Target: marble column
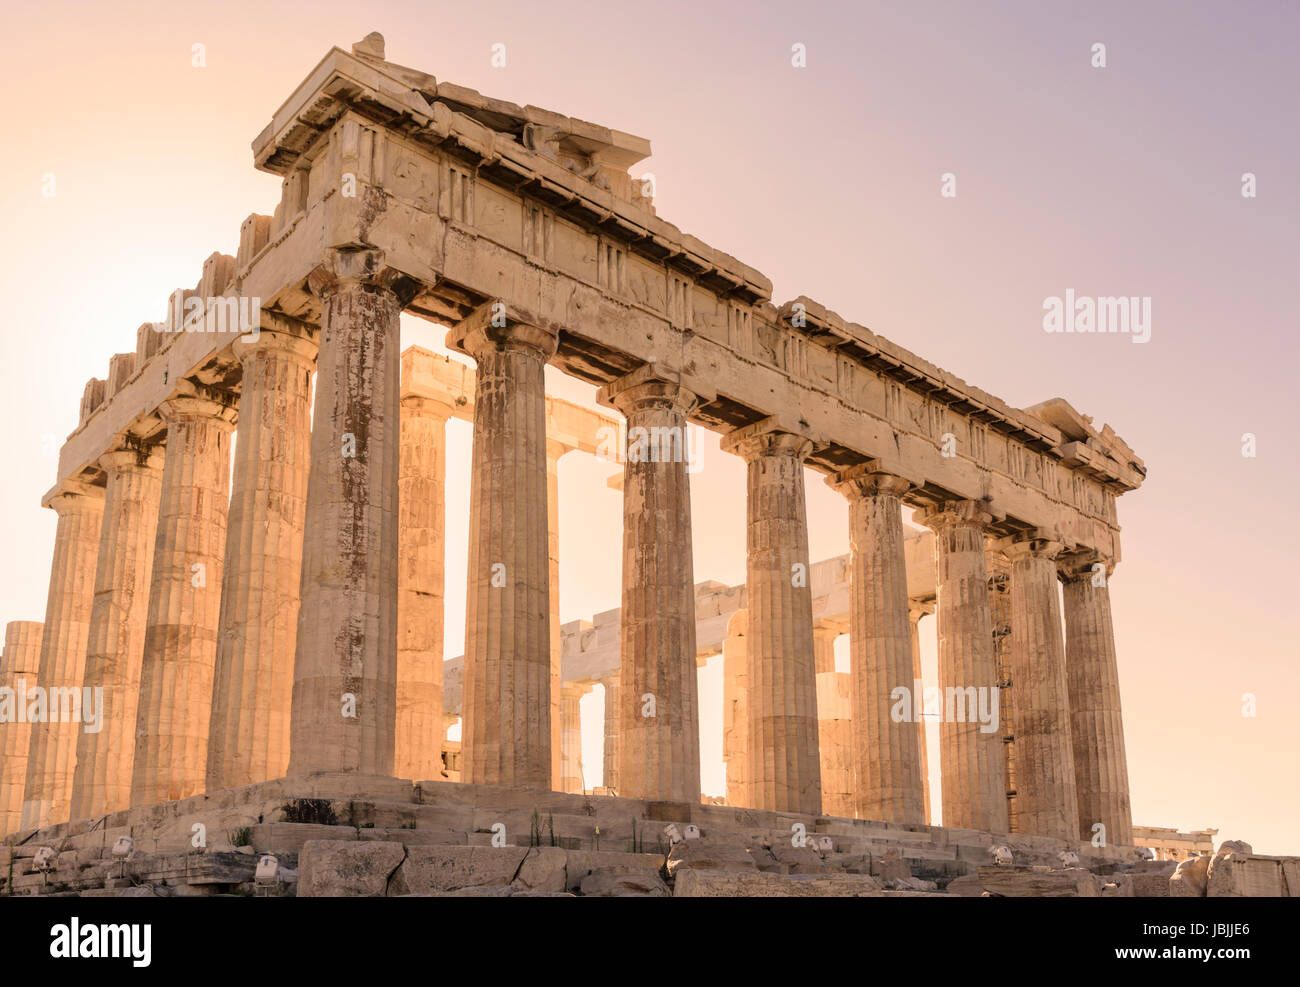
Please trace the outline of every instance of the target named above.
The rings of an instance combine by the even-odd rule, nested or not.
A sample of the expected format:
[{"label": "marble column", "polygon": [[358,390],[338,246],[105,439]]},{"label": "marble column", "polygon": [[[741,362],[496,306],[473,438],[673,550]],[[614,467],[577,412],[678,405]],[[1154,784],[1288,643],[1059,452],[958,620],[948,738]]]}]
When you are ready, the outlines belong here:
[{"label": "marble column", "polygon": [[551,749],[552,789],[559,791],[569,791],[564,782],[561,697],[562,693],[562,638],[560,618],[559,573],[559,536],[558,463],[560,458],[571,450],[559,441],[548,438],[546,445],[546,475],[547,481],[549,622]]},{"label": "marble column", "polygon": [[823,809],[818,733],[817,680],[813,651],[813,634],[803,462],[812,448],[811,441],[761,422],[726,435],[721,447],[742,457],[747,464],[747,516],[748,702],[749,797],[754,808],[816,815]]},{"label": "marble column", "polygon": [[1093,827],[1103,825],[1107,845],[1133,845],[1133,831],[1117,662],[1109,594],[1109,578],[1114,566],[1092,554],[1077,554],[1060,560],[1066,634],[1065,648],[1072,745],[1079,817],[1079,839],[1090,840],[1100,833]]},{"label": "marble column", "polygon": [[157,529],[162,491],[163,451],[156,446],[146,450],[118,449],[101,456],[99,463],[106,476],[106,504],[95,576],[94,597],[84,658],[83,682],[86,687],[102,689],[102,719],[99,731],[78,730],[75,743],[76,759],[71,795],[71,817],[77,819],[94,817],[129,807],[139,696]]},{"label": "marble column", "polygon": [[240,338],[233,346],[243,368],[211,711],[205,785],[209,792],[284,777],[289,763],[289,730],[311,435],[311,382],[317,345],[304,331],[270,331],[265,323],[257,336]]},{"label": "marble column", "polygon": [[320,771],[392,776],[394,769],[397,677],[398,488],[400,445],[400,314],[411,288],[384,264],[382,253],[374,250],[330,251],[308,281],[322,305],[308,483],[290,723],[290,776]]},{"label": "marble column", "polygon": [[621,727],[620,794],[626,797],[697,804],[700,796],[699,732],[694,589],[686,420],[699,398],[679,384],[659,377],[652,365],[602,387],[599,400],[625,414],[628,440],[624,485],[621,650]]},{"label": "marble column", "polygon": [[723,671],[723,753],[726,781],[726,800],[728,805],[750,807],[751,803],[747,785],[748,720],[747,695],[748,655],[748,611],[743,608],[733,613],[727,624],[723,653],[724,660]]},{"label": "marble column", "polygon": [[1016,800],[1017,832],[1072,841],[1078,839],[1078,814],[1064,648],[1055,559],[1062,546],[1057,542],[1032,536],[1019,538],[1002,547],[1010,562],[1011,626],[1011,673],[1014,698],[1013,729],[1016,748]]},{"label": "marble column", "polygon": [[619,729],[620,722],[619,709],[619,675],[614,675],[601,681],[605,690],[604,699],[603,786],[614,793],[618,793]]},{"label": "marble column", "polygon": [[585,784],[583,776],[580,701],[587,689],[578,685],[568,684],[563,687],[561,704],[563,768],[562,791],[577,794],[583,793]]},{"label": "marble column", "polygon": [[856,814],[856,798],[854,790],[852,723],[852,675],[835,671],[834,641],[843,633],[843,627],[820,623],[814,626],[814,652],[817,686],[818,736],[819,740],[823,811],[827,815],[851,818]]},{"label": "marble column", "polygon": [[932,825],[931,800],[928,761],[928,745],[924,707],[924,679],[922,673],[919,622],[923,617],[934,612],[933,606],[915,606],[909,604],[909,614],[913,675],[916,690],[920,694],[922,714],[917,717],[918,741],[923,790],[924,820],[927,825]]},{"label": "marble column", "polygon": [[454,410],[448,405],[429,398],[407,395],[401,401],[401,445],[398,504],[399,519],[397,692],[395,776],[413,780],[440,779],[442,770],[443,714],[443,637],[445,570],[445,516],[446,424]]},{"label": "marble column", "polygon": [[553,332],[490,314],[490,310],[480,310],[458,329],[460,345],[477,361],[471,484],[462,747],[462,781],[550,790],[553,784],[551,708],[552,695],[544,370],[559,341]]},{"label": "marble column", "polygon": [[[837,474],[828,482],[849,499],[851,564],[850,644],[852,685],[852,726],[857,817],[897,823],[924,823],[923,775],[912,700],[913,678],[901,496],[913,485],[906,479],[880,470],[873,460]],[[900,708],[899,689],[906,690],[902,717],[895,714]]]},{"label": "marble column", "polygon": [[[31,707],[26,700],[28,692],[38,686],[43,624],[32,621],[13,621],[6,624],[3,650],[0,654],[0,688],[13,690],[12,704],[0,719],[0,838],[21,829],[21,815],[24,798],[32,725],[28,717]],[[0,709],[7,704],[0,698]]]},{"label": "marble column", "polygon": [[946,701],[940,729],[940,755],[942,778],[942,816],[944,826],[1007,833],[1008,821],[1002,736],[996,723],[981,724],[980,711],[991,714],[998,697],[984,542],[986,526],[993,520],[982,502],[963,500],[936,505],[915,515],[915,519],[935,531],[936,557],[939,684]]},{"label": "marble column", "polygon": [[[191,393],[170,398],[159,407],[168,428],[160,505],[152,568],[137,714],[133,770],[118,776],[130,784],[114,793],[110,784],[108,811],[186,798],[204,792],[211,705],[225,555],[230,489],[230,454],[235,415],[232,396],[196,389]],[[129,798],[127,805],[115,804],[123,794]]]},{"label": "marble column", "polygon": [[[43,630],[38,680],[44,688],[79,689],[83,686],[85,661],[105,500],[105,489],[77,482],[65,482],[60,492],[48,502],[58,516]],[[21,829],[33,829],[69,820],[77,746],[81,723],[36,723],[31,731],[21,822]]]}]

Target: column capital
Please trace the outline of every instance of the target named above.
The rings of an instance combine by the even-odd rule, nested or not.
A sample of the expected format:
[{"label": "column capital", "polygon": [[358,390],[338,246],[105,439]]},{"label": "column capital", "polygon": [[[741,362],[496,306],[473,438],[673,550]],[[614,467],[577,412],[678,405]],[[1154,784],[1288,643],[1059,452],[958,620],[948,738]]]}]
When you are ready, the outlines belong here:
[{"label": "column capital", "polygon": [[908,610],[909,616],[909,620],[914,624],[918,622],[922,617],[935,614],[937,605],[937,601],[932,599],[923,601],[913,600],[909,600]]},{"label": "column capital", "polygon": [[601,387],[597,395],[598,404],[614,408],[630,419],[635,412],[654,411],[668,411],[687,416],[701,403],[701,395],[681,382],[681,374],[655,364],[648,364]]},{"label": "column capital", "polygon": [[232,394],[185,379],[180,381],[177,392],[158,404],[159,414],[168,425],[181,418],[212,418],[233,428],[237,413]]},{"label": "column capital", "polygon": [[414,416],[441,420],[445,422],[455,416],[455,408],[446,402],[427,396],[409,394],[401,397],[400,402],[403,411]]},{"label": "column capital", "polygon": [[1079,549],[1059,554],[1056,558],[1058,575],[1063,582],[1070,583],[1091,579],[1104,570],[1107,579],[1112,575],[1115,567],[1115,561],[1094,550]]},{"label": "column capital", "polygon": [[546,363],[554,356],[558,346],[558,328],[543,323],[542,319],[528,317],[524,313],[512,311],[500,300],[482,304],[448,332],[447,345],[466,353],[479,362],[485,354],[492,352],[531,352]]},{"label": "column capital", "polygon": [[1037,529],[1020,533],[997,543],[995,547],[1005,555],[1012,563],[1028,559],[1036,559],[1046,561],[1052,561],[1060,554],[1064,547],[1063,542],[1046,536]]},{"label": "column capital", "polygon": [[994,520],[994,515],[988,508],[988,504],[982,500],[959,500],[953,499],[915,511],[913,517],[915,522],[937,531],[953,527],[967,527],[976,528],[982,531]]},{"label": "column capital", "polygon": [[388,291],[395,295],[403,307],[417,294],[420,286],[414,279],[387,265],[384,251],[374,248],[350,248],[330,247],[322,251],[320,264],[308,274],[306,284],[311,293],[324,300],[341,291],[353,288]]},{"label": "column capital", "polygon": [[592,689],[592,683],[570,682],[566,682],[562,684],[561,691],[564,699],[579,700]]},{"label": "column capital", "polygon": [[60,516],[89,512],[99,512],[103,510],[105,502],[105,488],[77,479],[68,478],[62,481],[57,491],[48,497],[44,505],[50,507]]},{"label": "column capital", "polygon": [[99,457],[97,463],[103,470],[131,468],[160,471],[162,469],[164,457],[160,446],[156,444],[148,447],[120,447],[112,449]]},{"label": "column capital", "polygon": [[896,466],[886,466],[880,459],[870,459],[826,477],[827,484],[849,499],[886,494],[901,498],[910,490],[923,485],[923,480],[917,475],[907,476]]},{"label": "column capital", "polygon": [[792,457],[802,462],[811,453],[815,446],[812,438],[796,425],[778,422],[775,418],[770,417],[727,433],[721,440],[721,449],[739,456],[747,463],[762,457]]},{"label": "column capital", "polygon": [[[256,333],[241,335],[232,345],[232,352],[242,363],[255,354],[269,351],[282,352],[298,358],[305,363],[315,362],[319,347],[317,340],[305,329],[290,329],[287,320],[276,320],[270,326],[262,325]],[[266,321],[265,313],[261,318]]]}]

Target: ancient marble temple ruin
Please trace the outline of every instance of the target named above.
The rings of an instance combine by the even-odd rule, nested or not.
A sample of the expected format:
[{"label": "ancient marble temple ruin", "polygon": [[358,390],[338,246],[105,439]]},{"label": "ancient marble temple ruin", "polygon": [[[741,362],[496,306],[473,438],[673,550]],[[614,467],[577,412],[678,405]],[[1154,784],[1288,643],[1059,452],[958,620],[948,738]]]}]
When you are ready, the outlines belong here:
[{"label": "ancient marble temple ruin", "polygon": [[[605,693],[604,797],[701,806],[698,662],[721,651],[726,665],[727,806],[923,826],[930,821],[925,759],[939,759],[943,826],[1081,841],[1133,842],[1108,578],[1121,557],[1116,498],[1143,483],[1144,465],[1121,439],[1058,399],[1018,410],[804,296],[778,305],[763,274],[658,218],[648,186],[629,171],[651,153],[647,140],[545,110],[503,102],[388,61],[374,34],[349,50],[330,49],[253,142],[255,167],[284,179],[278,208],[243,220],[236,255],[212,254],[196,287],[172,295],[165,323],[140,326],[135,351],[110,356],[106,378],[90,380],[44,505],[59,516],[44,621],[7,625],[0,685],[38,685],[67,704],[102,688],[100,729],[61,716],[0,727],[0,832],[24,833],[263,782],[351,775],[361,790],[406,778],[424,787],[470,785],[580,793],[578,697],[600,683]],[[570,452],[592,453],[608,431],[649,437],[624,462],[621,606],[611,620],[559,627],[556,462]],[[688,423],[715,431],[746,469],[747,579],[742,588],[695,582],[688,468],[674,443]],[[473,421],[471,502],[469,550],[465,655],[443,662],[445,426],[452,417]],[[895,690],[920,678],[916,627],[926,612],[937,627],[940,691],[969,704],[970,716],[942,718],[936,752],[914,718],[893,716]],[[848,556],[817,565],[809,558],[804,484],[817,473],[849,502]],[[448,327],[447,343],[473,365],[398,346],[402,313]],[[603,413],[579,408],[545,394],[546,365],[598,386]],[[1002,726],[989,730],[972,712],[985,696],[1001,696]],[[835,673],[832,641],[848,633],[852,671]],[[463,724],[459,749],[444,740],[456,714]],[[903,507],[929,531],[905,529]]]}]

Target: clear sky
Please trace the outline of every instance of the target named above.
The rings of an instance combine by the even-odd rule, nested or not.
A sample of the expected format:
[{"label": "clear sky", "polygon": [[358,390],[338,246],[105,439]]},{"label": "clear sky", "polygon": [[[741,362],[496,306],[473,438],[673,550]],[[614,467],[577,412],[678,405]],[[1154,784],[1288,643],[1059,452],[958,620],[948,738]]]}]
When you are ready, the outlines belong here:
[{"label": "clear sky", "polygon": [[[1300,665],[1294,628],[1297,538],[1292,502],[1300,474],[1291,433],[1296,419],[1296,260],[1300,6],[1281,2],[952,2],[762,4],[757,2],[519,3],[76,3],[54,1],[6,8],[8,110],[0,169],[0,282],[6,318],[0,337],[0,414],[7,425],[7,475],[0,489],[0,620],[43,618],[55,516],[37,505],[55,478],[57,446],[74,426],[85,380],[105,376],[111,353],[132,350],[138,324],[162,317],[168,292],[194,284],[207,254],[235,252],[241,219],[274,210],[280,180],[253,170],[249,143],[327,49],[382,31],[389,59],[497,97],[540,106],[650,138],[655,154],[633,171],[654,173],[659,215],[766,273],[778,303],[803,293],[1020,408],[1058,395],[1117,431],[1148,464],[1148,482],[1119,501],[1124,555],[1112,583],[1135,823],[1219,830],[1266,853],[1299,852]],[[561,463],[562,615],[566,621],[618,606],[620,498],[602,484],[611,468],[573,454]],[[696,579],[744,580],[743,469],[706,437],[704,470],[693,477]],[[1043,300],[1065,293],[1151,297],[1152,339],[1043,332]],[[469,426],[452,424],[449,450],[447,655],[461,653]],[[812,558],[847,550],[844,503],[808,474]],[[712,666],[705,677],[705,790],[718,790],[718,677]],[[404,319],[404,342],[439,348],[441,332]],[[556,393],[589,404],[590,388],[552,373]],[[597,745],[594,695],[583,707],[589,752]],[[491,66],[492,44],[506,44],[506,67]],[[806,68],[791,66],[793,44],[806,45]],[[956,197],[940,196],[943,174],[956,176]],[[1245,172],[1256,175],[1257,196],[1241,196]],[[1242,456],[1243,433],[1256,436],[1257,456]],[[1093,44],[1106,45],[1106,67],[1093,68]],[[1244,693],[1255,696],[1257,715],[1242,716]],[[206,66],[192,66],[193,45],[204,45]]]}]

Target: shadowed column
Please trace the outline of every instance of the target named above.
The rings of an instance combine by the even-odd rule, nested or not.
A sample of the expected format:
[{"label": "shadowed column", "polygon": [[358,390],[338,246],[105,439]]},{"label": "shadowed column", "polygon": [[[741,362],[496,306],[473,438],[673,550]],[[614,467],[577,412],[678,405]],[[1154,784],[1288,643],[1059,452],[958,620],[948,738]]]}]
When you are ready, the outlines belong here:
[{"label": "shadowed column", "polygon": [[613,675],[601,681],[605,689],[604,703],[603,786],[615,794],[618,790],[619,724],[619,675]]},{"label": "shadowed column", "polygon": [[936,546],[937,614],[940,687],[946,699],[940,730],[940,751],[942,778],[942,814],[944,826],[1006,833],[1009,825],[1001,734],[997,728],[985,729],[978,716],[981,694],[985,709],[990,711],[998,695],[983,531],[993,518],[979,501],[949,501],[916,514],[915,519],[934,530]]},{"label": "shadowed column", "polygon": [[1011,674],[1015,698],[1013,728],[1016,750],[1016,807],[1018,832],[1071,840],[1078,839],[1078,814],[1059,595],[1054,558],[1061,549],[1060,543],[1027,536],[1003,547],[1011,563]]},{"label": "shadowed column", "polygon": [[905,718],[892,715],[898,703],[895,691],[902,687],[910,698],[914,682],[910,632],[901,497],[913,485],[909,480],[880,470],[875,461],[868,461],[830,478],[829,483],[849,500],[851,579],[850,641],[852,688],[852,727],[857,817],[900,823],[923,823],[924,801],[918,737],[909,698]]},{"label": "shadowed column", "polygon": [[147,450],[116,450],[101,457],[100,464],[106,474],[106,505],[99,552],[83,679],[85,687],[102,689],[102,726],[97,732],[79,730],[76,740],[76,763],[72,793],[72,818],[88,818],[129,807],[131,773],[135,744],[140,681],[149,608],[149,594],[162,489],[163,451],[157,447]]},{"label": "shadowed column", "polygon": [[225,395],[205,392],[170,398],[159,407],[168,427],[160,506],[152,569],[138,708],[133,771],[109,774],[109,812],[128,806],[113,804],[123,795],[129,795],[128,805],[146,805],[189,797],[204,790],[213,680],[225,553],[230,484],[230,451],[235,414]]},{"label": "shadowed column", "polygon": [[748,656],[747,699],[749,800],[753,808],[813,814],[821,812],[822,795],[818,731],[817,682],[813,651],[812,602],[810,587],[803,463],[813,444],[807,439],[761,422],[725,436],[721,448],[741,456],[747,464],[747,562]]},{"label": "shadowed column", "polygon": [[[78,689],[82,687],[105,502],[105,489],[78,483],[67,483],[48,503],[58,515],[42,639],[38,681],[45,688]],[[69,820],[77,746],[80,723],[35,723],[31,731],[21,822],[22,829],[33,829]]]},{"label": "shadowed column", "polygon": [[724,658],[723,671],[723,757],[725,766],[727,805],[749,807],[751,803],[747,787],[748,711],[747,707],[748,643],[748,611],[742,607],[730,616],[727,625],[723,653]]},{"label": "shadowed column", "polygon": [[818,622],[813,631],[817,689],[817,706],[823,813],[852,819],[856,813],[854,788],[851,702],[851,674],[835,671],[834,643],[843,631],[841,627]]},{"label": "shadowed column", "polygon": [[472,462],[463,701],[462,780],[471,783],[510,785],[547,790],[552,789],[551,654],[544,367],[556,350],[556,334],[524,323],[509,321],[487,305],[455,330],[458,344],[477,361]]},{"label": "shadowed column", "polygon": [[1107,845],[1133,845],[1132,819],[1115,644],[1109,597],[1109,578],[1114,566],[1091,554],[1080,554],[1060,560],[1066,634],[1066,664],[1075,777],[1079,817],[1079,838],[1089,840],[1100,834],[1093,827],[1102,824]]},{"label": "shadowed column", "polygon": [[285,776],[289,759],[289,730],[310,448],[311,379],[317,348],[314,340],[288,330],[272,331],[264,324],[256,337],[243,337],[233,345],[243,369],[213,691],[205,783],[208,791],[245,785]]},{"label": "shadowed column", "polygon": [[395,776],[413,780],[440,779],[442,770],[443,714],[443,622],[444,618],[446,423],[453,413],[452,407],[426,397],[408,396],[401,401],[401,445],[398,500],[399,519],[397,692]]},{"label": "shadowed column", "polygon": [[625,414],[628,428],[624,489],[620,691],[620,794],[625,797],[697,803],[700,795],[698,700],[691,520],[686,441],[686,417],[698,401],[694,394],[676,383],[657,378],[652,366],[602,387],[599,400]]},{"label": "shadowed column", "polygon": [[919,692],[922,714],[917,717],[917,724],[925,824],[932,825],[932,820],[928,762],[928,742],[926,732],[926,719],[924,713],[924,684],[921,665],[921,653],[919,631],[919,622],[924,616],[934,613],[933,607],[917,606],[909,606],[909,614],[913,675],[915,683],[915,691]]},{"label": "shadowed column", "polygon": [[585,686],[569,684],[563,687],[561,708],[562,722],[563,784],[562,790],[569,793],[582,794],[585,789],[582,765],[582,747],[580,702],[582,697],[588,690]]},{"label": "shadowed column", "polygon": [[331,250],[308,280],[322,307],[307,498],[290,727],[290,776],[322,771],[392,776],[394,766],[397,674],[398,490],[400,443],[400,312],[411,288],[383,264],[383,253],[373,250]]},{"label": "shadowed column", "polygon": [[3,650],[0,654],[0,688],[14,690],[13,708],[4,722],[0,722],[0,837],[19,831],[26,781],[26,769],[29,755],[32,724],[27,717],[28,708],[17,709],[19,702],[27,706],[24,696],[38,684],[43,624],[31,621],[13,621],[6,624]]}]

